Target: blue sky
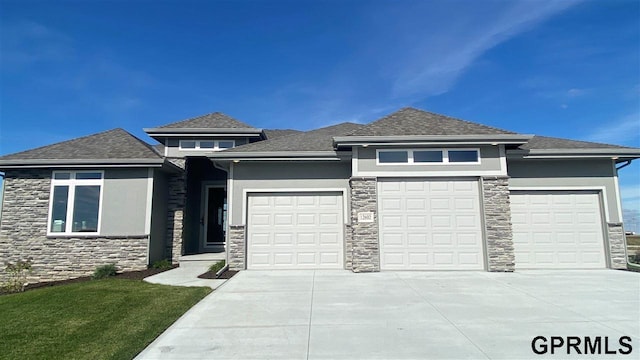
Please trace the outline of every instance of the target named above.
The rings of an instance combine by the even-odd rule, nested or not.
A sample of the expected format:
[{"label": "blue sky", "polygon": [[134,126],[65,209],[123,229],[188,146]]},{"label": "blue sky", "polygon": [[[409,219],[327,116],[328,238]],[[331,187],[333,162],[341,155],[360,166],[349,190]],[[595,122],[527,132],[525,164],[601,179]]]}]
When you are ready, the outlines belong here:
[{"label": "blue sky", "polygon": [[[0,1],[0,154],[6,154],[120,126],[149,141],[141,129],[219,110],[258,127],[309,129],[345,121],[368,122],[407,105],[515,131],[640,147],[640,2],[632,1],[209,1]],[[640,212],[640,168],[639,161],[621,171],[620,183],[626,209]]]}]

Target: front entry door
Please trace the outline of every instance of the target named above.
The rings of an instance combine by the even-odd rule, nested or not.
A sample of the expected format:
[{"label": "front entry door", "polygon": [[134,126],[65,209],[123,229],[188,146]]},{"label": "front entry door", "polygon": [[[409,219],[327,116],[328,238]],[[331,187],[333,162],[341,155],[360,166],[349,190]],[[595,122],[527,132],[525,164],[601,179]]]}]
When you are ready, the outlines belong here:
[{"label": "front entry door", "polygon": [[227,217],[226,190],[221,187],[207,187],[204,223],[204,247],[208,248],[221,245],[224,245],[225,238],[226,218]]}]

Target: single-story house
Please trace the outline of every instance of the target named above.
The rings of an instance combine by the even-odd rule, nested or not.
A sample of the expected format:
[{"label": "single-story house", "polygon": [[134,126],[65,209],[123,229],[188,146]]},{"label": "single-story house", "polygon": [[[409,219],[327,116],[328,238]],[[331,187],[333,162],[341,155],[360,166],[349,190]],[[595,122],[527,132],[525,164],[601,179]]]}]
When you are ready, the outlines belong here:
[{"label": "single-story house", "polygon": [[4,261],[32,260],[32,281],[48,281],[88,275],[99,265],[114,263],[122,270],[140,270],[165,257],[179,264],[183,255],[225,251],[230,269],[346,269],[358,272],[393,270],[457,270],[512,271],[520,269],[551,269],[626,268],[627,260],[617,171],[640,156],[640,149],[517,133],[408,107],[368,124],[344,123],[310,131],[270,130],[254,127],[218,112],[143,130],[160,144],[151,146],[121,128],[0,157],[0,171],[4,172],[4,193],[0,231],[0,258]]}]

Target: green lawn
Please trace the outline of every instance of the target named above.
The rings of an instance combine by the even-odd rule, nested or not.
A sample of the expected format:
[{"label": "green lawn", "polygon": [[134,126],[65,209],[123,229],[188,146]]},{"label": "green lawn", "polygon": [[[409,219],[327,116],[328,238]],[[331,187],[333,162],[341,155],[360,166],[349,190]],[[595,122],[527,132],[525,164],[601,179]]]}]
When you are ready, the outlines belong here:
[{"label": "green lawn", "polygon": [[174,287],[149,284],[138,280],[106,279],[38,289],[16,294],[0,296],[0,359],[131,359],[144,348],[186,311],[212,290],[207,288]]}]

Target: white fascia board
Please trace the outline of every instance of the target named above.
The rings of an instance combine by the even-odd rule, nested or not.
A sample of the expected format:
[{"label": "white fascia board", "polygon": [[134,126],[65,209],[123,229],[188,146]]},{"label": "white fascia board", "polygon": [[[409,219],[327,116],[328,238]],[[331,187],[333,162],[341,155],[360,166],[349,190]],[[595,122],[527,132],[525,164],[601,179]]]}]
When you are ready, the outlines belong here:
[{"label": "white fascia board", "polygon": [[535,135],[521,134],[499,134],[495,135],[418,135],[396,136],[338,136],[333,138],[334,146],[375,145],[379,146],[412,145],[438,145],[465,144],[474,145],[523,144],[529,141]]},{"label": "white fascia board", "polygon": [[264,130],[260,128],[144,128],[143,130],[150,136],[158,136],[175,137],[188,135],[189,136],[208,136],[213,135],[236,136],[248,136],[252,135],[257,136],[262,136]]},{"label": "white fascia board", "polygon": [[615,157],[619,158],[634,159],[640,158],[640,149],[541,149],[537,150],[507,150],[507,157],[510,158],[538,159],[547,158],[610,158]]},{"label": "white fascia board", "polygon": [[76,168],[117,167],[162,167],[164,163],[164,159],[105,159],[92,159],[50,160],[28,159],[30,160],[4,160],[0,161],[0,168],[5,169],[38,168]]},{"label": "white fascia board", "polygon": [[351,156],[350,152],[320,151],[298,151],[258,152],[238,152],[223,151],[207,155],[210,159],[221,160],[239,160],[270,161],[295,160],[325,160],[338,161]]}]

